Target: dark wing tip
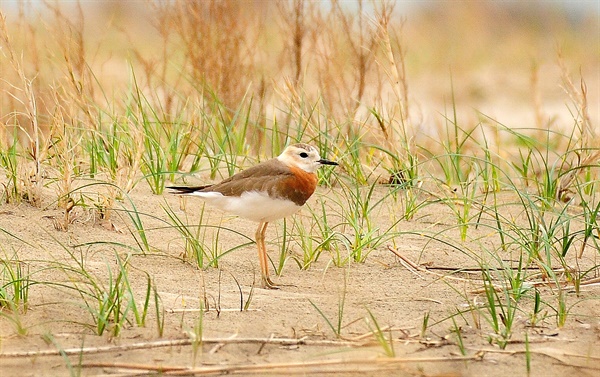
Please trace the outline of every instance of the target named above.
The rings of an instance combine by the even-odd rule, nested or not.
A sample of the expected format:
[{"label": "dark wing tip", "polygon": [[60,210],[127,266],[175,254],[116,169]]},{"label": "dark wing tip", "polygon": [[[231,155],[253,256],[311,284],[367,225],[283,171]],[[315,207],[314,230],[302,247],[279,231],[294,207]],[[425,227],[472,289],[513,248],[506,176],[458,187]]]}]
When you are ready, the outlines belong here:
[{"label": "dark wing tip", "polygon": [[175,194],[190,194],[195,192],[200,191],[208,187],[210,187],[210,185],[206,185],[202,186],[166,186],[166,188],[171,190],[170,193]]}]

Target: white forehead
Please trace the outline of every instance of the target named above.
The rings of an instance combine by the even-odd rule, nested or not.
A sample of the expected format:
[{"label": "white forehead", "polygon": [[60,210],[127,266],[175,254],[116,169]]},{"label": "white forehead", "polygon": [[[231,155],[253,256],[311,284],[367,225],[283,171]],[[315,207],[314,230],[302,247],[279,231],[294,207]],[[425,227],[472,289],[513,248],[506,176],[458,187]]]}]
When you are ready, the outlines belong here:
[{"label": "white forehead", "polygon": [[315,172],[320,165],[319,160],[321,160],[319,153],[315,147],[305,144],[289,145],[277,159],[289,166],[297,166],[308,172]]},{"label": "white forehead", "polygon": [[306,158],[303,154],[305,153],[309,155],[310,159],[314,157],[318,157],[320,158],[318,150],[314,147],[310,145],[306,144],[296,144],[288,146],[282,153],[281,156],[287,155],[290,156],[296,156],[302,158]]}]

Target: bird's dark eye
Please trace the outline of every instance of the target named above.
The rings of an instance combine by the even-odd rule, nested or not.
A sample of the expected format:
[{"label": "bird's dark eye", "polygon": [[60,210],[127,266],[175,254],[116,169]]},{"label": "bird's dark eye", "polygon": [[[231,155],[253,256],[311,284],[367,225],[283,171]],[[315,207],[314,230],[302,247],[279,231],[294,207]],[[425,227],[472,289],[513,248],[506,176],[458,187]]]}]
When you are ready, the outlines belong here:
[{"label": "bird's dark eye", "polygon": [[301,156],[299,157],[306,158],[310,155],[307,154],[309,153],[303,152],[299,154]]}]

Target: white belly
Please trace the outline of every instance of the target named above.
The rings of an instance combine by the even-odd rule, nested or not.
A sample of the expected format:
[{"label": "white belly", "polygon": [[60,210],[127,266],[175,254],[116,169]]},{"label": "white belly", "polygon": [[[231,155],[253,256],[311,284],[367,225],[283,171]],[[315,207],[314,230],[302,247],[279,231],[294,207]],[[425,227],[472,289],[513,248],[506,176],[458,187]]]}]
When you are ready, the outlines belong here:
[{"label": "white belly", "polygon": [[254,191],[243,193],[240,197],[224,196],[220,193],[214,192],[197,192],[190,195],[197,196],[203,199],[209,204],[226,212],[257,222],[269,222],[292,215],[302,208],[291,201],[280,199],[274,199],[270,197],[265,193]]}]

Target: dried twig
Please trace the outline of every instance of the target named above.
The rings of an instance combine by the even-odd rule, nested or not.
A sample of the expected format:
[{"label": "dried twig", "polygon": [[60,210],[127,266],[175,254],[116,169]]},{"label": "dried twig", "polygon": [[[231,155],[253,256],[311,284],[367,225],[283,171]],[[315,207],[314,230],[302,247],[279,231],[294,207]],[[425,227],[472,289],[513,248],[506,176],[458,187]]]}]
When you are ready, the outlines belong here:
[{"label": "dried twig", "polygon": [[401,264],[411,272],[419,277],[419,278],[424,279],[418,272],[419,271],[427,271],[424,268],[414,263],[404,256],[397,250],[388,245],[388,250],[389,250],[400,259]]},{"label": "dried twig", "polygon": [[[60,350],[28,351],[23,351],[7,353],[0,353],[0,359],[5,358],[37,357],[48,356],[71,355],[96,354],[101,353],[130,351],[132,350],[191,345],[195,340],[187,338],[183,339],[165,340],[118,345],[113,345],[94,347],[71,348]],[[362,343],[347,341],[317,340],[311,340],[304,337],[299,339],[293,338],[203,338],[201,343],[208,344],[273,344],[285,346],[298,345],[321,346],[356,347],[364,345]]]},{"label": "dried twig", "polygon": [[144,365],[121,363],[84,363],[81,367],[94,367],[132,369],[139,370],[160,371],[167,375],[204,375],[238,373],[266,373],[270,371],[278,370],[282,369],[286,370],[311,368],[311,372],[315,372],[314,368],[336,366],[336,372],[341,371],[345,366],[355,371],[358,366],[376,368],[412,363],[450,362],[475,360],[482,360],[480,355],[473,356],[440,357],[410,358],[380,358],[344,359],[333,359],[302,362],[270,363],[238,365],[229,365],[209,366],[197,368],[163,367],[159,369],[155,366],[149,365],[144,369]]},{"label": "dried twig", "polygon": [[[388,245],[388,249],[401,260],[401,264],[407,268],[410,271],[422,278],[422,276],[417,274],[417,272],[424,272],[435,276],[441,279],[447,279],[478,284],[484,284],[484,281],[479,279],[463,278],[434,272],[433,269],[438,269],[457,272],[463,272],[463,268],[437,267],[423,267],[409,260],[406,256],[402,255],[399,251]],[[565,288],[575,284],[569,281],[556,282],[544,281],[531,281],[526,283],[532,287],[546,287],[555,288],[560,287]],[[600,283],[600,278],[593,278],[579,282],[579,286],[590,286]],[[507,287],[503,285],[493,285],[494,290],[498,292],[507,289]],[[477,294],[485,292],[485,288],[481,288],[470,291],[473,294]],[[560,272],[564,269],[553,269],[554,272]],[[470,268],[469,271],[477,271],[477,269]],[[483,271],[483,269],[479,269],[479,271]]]},{"label": "dried twig", "polygon": [[541,355],[554,359],[567,366],[591,368],[589,369],[600,370],[600,368],[594,365],[589,364],[584,366],[567,362],[566,358],[570,358],[583,359],[589,361],[595,360],[596,361],[600,361],[600,356],[595,356],[587,354],[577,354],[568,352],[561,350],[548,347],[530,350],[523,349],[521,350],[502,350],[493,348],[479,349],[466,347],[475,351],[479,354],[494,353],[507,355],[511,356],[526,353]]}]

